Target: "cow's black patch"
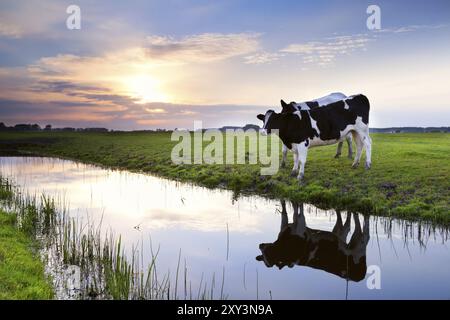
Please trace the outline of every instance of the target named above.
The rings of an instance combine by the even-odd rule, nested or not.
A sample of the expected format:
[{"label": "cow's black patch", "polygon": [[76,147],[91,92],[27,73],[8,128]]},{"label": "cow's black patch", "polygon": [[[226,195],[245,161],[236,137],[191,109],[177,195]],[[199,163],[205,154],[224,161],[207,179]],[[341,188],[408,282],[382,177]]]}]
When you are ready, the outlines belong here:
[{"label": "cow's black patch", "polygon": [[309,102],[305,102],[310,109],[312,110],[318,108],[319,108],[319,103],[316,101],[307,101]]},{"label": "cow's black patch", "polygon": [[298,110],[296,106],[295,107],[296,103],[295,102],[291,102],[288,104],[282,100],[281,101],[282,110],[281,113],[292,113],[297,111]]}]

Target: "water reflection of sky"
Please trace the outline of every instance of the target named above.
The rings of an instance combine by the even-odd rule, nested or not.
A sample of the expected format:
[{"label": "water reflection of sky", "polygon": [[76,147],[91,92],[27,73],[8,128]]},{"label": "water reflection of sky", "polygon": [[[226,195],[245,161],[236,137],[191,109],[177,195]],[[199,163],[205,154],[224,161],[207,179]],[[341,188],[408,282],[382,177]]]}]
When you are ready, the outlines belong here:
[{"label": "water reflection of sky", "polygon": [[[302,266],[279,270],[275,267],[269,268],[254,258],[261,253],[258,247],[260,243],[275,242],[280,231],[280,202],[256,197],[243,197],[233,202],[232,192],[220,190],[210,190],[140,174],[107,170],[72,162],[46,158],[4,158],[0,159],[2,175],[12,177],[17,184],[23,187],[30,193],[44,193],[64,199],[72,215],[91,220],[102,221],[103,227],[121,235],[129,250],[133,244],[142,242],[145,258],[150,259],[150,236],[154,249],[159,246],[158,269],[175,273],[180,249],[182,265],[186,264],[193,291],[197,290],[203,274],[203,282],[215,278],[215,291],[219,296],[223,270],[225,270],[224,292],[231,298],[268,298],[281,299],[322,298],[345,299],[347,288],[346,280],[324,271]],[[367,265],[379,265],[381,272],[381,290],[368,290],[365,280],[348,283],[348,298],[450,298],[450,253],[446,234],[437,229],[432,235],[422,231],[423,247],[417,239],[417,224],[406,223],[411,226],[405,239],[405,223],[394,222],[390,233],[386,232],[386,219],[370,218],[370,240],[367,246]],[[307,224],[310,228],[331,231],[336,221],[335,212],[319,210],[312,206],[305,205],[305,215]],[[227,261],[227,227],[229,231],[229,252]],[[288,205],[289,218],[292,223],[292,207]]]}]

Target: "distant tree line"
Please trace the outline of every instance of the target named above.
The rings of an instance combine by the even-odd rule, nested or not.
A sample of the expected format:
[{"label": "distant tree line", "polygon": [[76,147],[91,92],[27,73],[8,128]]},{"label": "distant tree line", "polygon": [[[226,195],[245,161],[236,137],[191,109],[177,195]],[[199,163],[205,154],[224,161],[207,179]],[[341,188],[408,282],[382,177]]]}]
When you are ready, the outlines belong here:
[{"label": "distant tree line", "polygon": [[[7,126],[2,122],[0,122],[0,131],[29,131],[33,132],[40,131],[68,132],[130,132],[128,131],[114,130],[110,130],[106,128],[100,127],[77,128],[71,127],[54,128],[49,124],[43,128],[37,124],[17,124],[13,126]],[[163,129],[158,128],[154,130],[137,130],[132,132],[171,132],[171,130]]]},{"label": "distant tree line", "polygon": [[450,132],[450,127],[390,127],[388,128],[370,128],[370,132],[375,133],[424,133],[441,132],[446,133]]},{"label": "distant tree line", "polygon": [[17,124],[13,126],[6,126],[2,121],[0,124],[0,131],[56,131],[79,132],[106,132],[110,131],[106,128],[95,127],[93,128],[78,128],[68,127],[58,128],[54,128],[49,124],[43,128],[37,124]]},{"label": "distant tree line", "polygon": [[[106,128],[99,127],[83,128],[66,127],[60,128],[52,128],[52,125],[48,124],[43,128],[37,124],[17,124],[13,126],[7,126],[2,122],[0,122],[0,131],[35,131],[78,132],[123,132],[120,130],[109,130]],[[370,132],[375,133],[426,133],[439,132],[450,133],[450,127],[390,127],[388,128],[370,128]],[[252,124],[248,124],[242,127],[238,126],[225,126],[218,129],[221,131],[242,129],[245,131],[249,129],[253,129],[257,131],[261,128],[257,125]],[[157,129],[153,130],[136,130],[133,132],[170,132],[173,130],[163,129]],[[177,128],[174,131],[185,129]]]}]

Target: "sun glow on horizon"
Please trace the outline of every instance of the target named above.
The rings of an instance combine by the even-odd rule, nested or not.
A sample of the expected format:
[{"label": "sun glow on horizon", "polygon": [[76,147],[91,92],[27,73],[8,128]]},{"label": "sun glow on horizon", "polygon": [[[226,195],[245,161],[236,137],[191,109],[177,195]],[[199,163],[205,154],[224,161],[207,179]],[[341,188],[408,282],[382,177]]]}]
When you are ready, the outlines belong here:
[{"label": "sun glow on horizon", "polygon": [[125,77],[121,79],[125,93],[131,97],[138,100],[137,103],[162,102],[169,102],[171,97],[163,90],[161,81],[152,76],[145,74],[137,74],[129,77]]}]

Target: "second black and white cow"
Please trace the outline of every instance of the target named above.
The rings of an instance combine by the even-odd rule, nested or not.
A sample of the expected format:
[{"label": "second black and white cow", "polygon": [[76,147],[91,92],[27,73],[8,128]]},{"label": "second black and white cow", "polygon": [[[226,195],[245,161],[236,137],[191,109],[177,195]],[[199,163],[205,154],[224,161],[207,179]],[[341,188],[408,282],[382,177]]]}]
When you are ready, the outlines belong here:
[{"label": "second black and white cow", "polygon": [[[340,92],[335,92],[328,95],[309,101],[299,102],[301,103],[293,102],[287,103],[283,100],[281,100],[282,113],[293,113],[297,111],[306,110],[310,110],[325,106],[332,103],[342,100],[346,99],[348,97],[346,95]],[[348,158],[351,159],[353,158],[352,135],[348,134],[345,140],[347,141],[348,149]],[[282,167],[284,167],[286,159],[288,148],[283,144],[282,155]],[[338,145],[336,153],[335,158],[339,158],[342,153],[343,143],[342,141],[338,143]]]},{"label": "second black and white cow", "polygon": [[300,102],[301,103],[293,102],[287,103],[282,100],[281,99],[282,113],[292,113],[296,111],[305,110],[309,110],[313,109],[333,103],[348,98],[345,94],[339,92],[335,92],[328,95],[310,101]]},{"label": "second black and white cow", "polygon": [[356,168],[359,164],[363,149],[366,149],[366,168],[369,169],[371,165],[371,147],[372,143],[369,134],[369,119],[370,103],[366,96],[362,95],[355,95],[344,100],[332,103],[324,107],[311,110],[303,110],[292,113],[277,113],[272,110],[268,110],[264,115],[260,114],[256,117],[264,122],[263,129],[268,134],[276,130],[284,145],[293,151],[294,155],[294,166],[292,171],[292,175],[297,175],[299,180],[303,179],[308,149],[312,147],[334,144],[344,140],[348,134],[352,133],[357,148],[355,158],[352,166]]}]

